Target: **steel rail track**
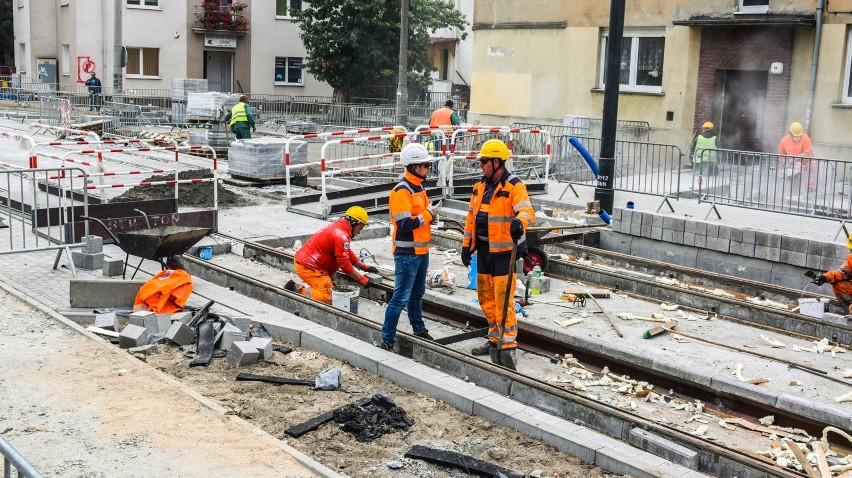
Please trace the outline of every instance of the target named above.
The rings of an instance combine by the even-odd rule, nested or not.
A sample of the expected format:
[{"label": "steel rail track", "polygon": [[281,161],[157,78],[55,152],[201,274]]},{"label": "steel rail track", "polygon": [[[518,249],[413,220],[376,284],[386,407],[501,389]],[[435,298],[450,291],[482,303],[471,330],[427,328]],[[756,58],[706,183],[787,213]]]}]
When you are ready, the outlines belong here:
[{"label": "steel rail track", "polygon": [[[760,474],[751,476],[801,476],[790,470],[783,470],[754,455],[721,446],[710,441],[696,437],[671,426],[660,424],[625,410],[592,400],[572,391],[497,366],[432,342],[422,340],[409,334],[400,333],[400,353],[460,377],[467,376],[480,385],[540,408],[542,401],[528,396],[531,390],[563,405],[546,411],[575,420],[584,425],[623,440],[631,428],[636,427],[652,431],[698,452],[709,461],[708,469],[700,470],[722,476],[733,476],[746,470]],[[248,276],[186,255],[187,267],[192,274],[236,289],[285,310],[298,311],[301,316],[373,343],[380,332],[380,324],[317,302]],[[693,387],[685,391],[685,385],[620,363],[613,365],[612,359],[579,352],[575,356],[599,369],[606,365],[619,374],[626,374],[637,380],[645,380],[659,387],[681,389],[680,395],[702,399],[706,403],[716,402],[713,392]],[[277,267],[292,263],[292,255],[261,244],[224,234],[218,234],[229,241],[243,243],[249,250],[246,256]],[[463,328],[468,323],[480,325],[482,319],[444,306],[424,302],[424,309],[436,320]],[[551,356],[557,351],[564,353],[569,347],[551,339],[524,332],[524,349]],[[765,405],[725,396],[725,406],[741,416],[759,417],[771,412]],[[801,425],[810,431],[825,424],[799,423],[798,417],[785,417],[792,423]],[[371,286],[385,293],[392,293],[392,287],[385,285]],[[777,415],[779,410],[770,410]]]}]

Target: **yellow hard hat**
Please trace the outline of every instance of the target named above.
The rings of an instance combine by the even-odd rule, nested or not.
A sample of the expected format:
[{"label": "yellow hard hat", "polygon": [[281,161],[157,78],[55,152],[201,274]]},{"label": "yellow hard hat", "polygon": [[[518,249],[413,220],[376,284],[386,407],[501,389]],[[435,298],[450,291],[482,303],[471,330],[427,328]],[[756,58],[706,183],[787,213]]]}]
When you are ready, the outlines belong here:
[{"label": "yellow hard hat", "polygon": [[803,126],[798,122],[793,122],[790,127],[790,134],[795,137],[799,137],[803,135],[804,133]]},{"label": "yellow hard hat", "polygon": [[847,240],[847,249],[848,247],[851,251],[852,249],[852,234],[850,234]]},{"label": "yellow hard hat", "polygon": [[346,216],[362,224],[367,225],[368,223],[368,213],[363,207],[359,206],[353,206],[348,208],[346,212]]},{"label": "yellow hard hat", "polygon": [[703,123],[702,128],[714,128],[714,127],[713,123],[708,121]]},{"label": "yellow hard hat", "polygon": [[498,139],[491,139],[482,144],[480,151],[479,156],[483,158],[496,158],[504,160],[504,161],[509,159],[510,155],[509,149],[504,142]]}]

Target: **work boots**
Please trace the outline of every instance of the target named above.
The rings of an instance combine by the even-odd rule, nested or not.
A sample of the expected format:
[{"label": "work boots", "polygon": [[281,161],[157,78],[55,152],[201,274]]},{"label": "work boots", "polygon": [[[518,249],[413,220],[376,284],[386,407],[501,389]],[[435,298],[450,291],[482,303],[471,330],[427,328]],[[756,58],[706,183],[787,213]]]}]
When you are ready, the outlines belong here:
[{"label": "work boots", "polygon": [[415,337],[416,336],[427,340],[434,341],[434,339],[429,333],[428,329],[423,329],[422,331],[418,333],[414,333]]},{"label": "work boots", "polygon": [[490,341],[486,341],[484,345],[471,348],[471,354],[475,356],[480,356],[489,355],[489,350],[493,349],[496,350],[496,346]]},{"label": "work boots", "polygon": [[284,285],[284,289],[289,291],[296,292],[296,285],[294,280],[288,280],[288,282]]}]

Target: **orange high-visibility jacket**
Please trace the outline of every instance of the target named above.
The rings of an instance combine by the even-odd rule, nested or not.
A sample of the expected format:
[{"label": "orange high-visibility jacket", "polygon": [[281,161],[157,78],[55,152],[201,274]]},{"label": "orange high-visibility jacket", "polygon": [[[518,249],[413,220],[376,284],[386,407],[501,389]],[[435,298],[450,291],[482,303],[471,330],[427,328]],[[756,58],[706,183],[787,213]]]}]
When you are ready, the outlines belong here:
[{"label": "orange high-visibility jacket", "polygon": [[430,119],[430,126],[448,126],[453,125],[451,118],[454,112],[451,108],[445,106],[438,109],[433,112]]},{"label": "orange high-visibility jacket", "polygon": [[802,135],[799,141],[794,140],[790,134],[786,134],[779,144],[779,152],[782,154],[792,156],[797,156],[814,157],[813,149],[811,140],[808,135]]},{"label": "orange high-visibility jacket", "polygon": [[838,270],[826,272],[824,274],[828,283],[832,285],[836,295],[840,295],[838,291],[843,294],[852,294],[852,254],[847,256],[847,257],[843,265]]},{"label": "orange high-visibility jacket", "polygon": [[393,254],[424,255],[429,252],[429,244],[431,237],[430,223],[433,219],[431,214],[427,209],[429,202],[426,192],[422,186],[424,180],[406,171],[402,179],[392,190],[389,197],[389,210],[392,227]]},{"label": "orange high-visibility jacket", "polygon": [[351,276],[354,274],[359,277],[361,276],[355,270],[354,265],[362,264],[351,248],[350,244],[352,231],[348,221],[345,217],[325,227],[315,234],[296,252],[295,259],[298,263],[307,268],[316,271],[325,271],[329,276],[333,276],[338,269]]},{"label": "orange high-visibility jacket", "polygon": [[185,270],[179,270],[166,269],[161,271],[145,283],[140,289],[134,303],[134,310],[148,310],[158,313],[174,313],[182,310],[193,289],[191,277]]},{"label": "orange high-visibility jacket", "polygon": [[[488,219],[488,235],[489,251],[493,253],[512,251],[512,241],[510,230],[512,220],[516,217],[520,219],[525,231],[535,220],[535,215],[524,183],[514,174],[505,172],[496,185],[487,209]],[[482,207],[482,200],[486,185],[486,178],[482,177],[474,186],[469,205],[465,226],[463,246],[472,251],[476,248],[476,217]],[[523,241],[523,237],[519,241],[519,246]]]}]

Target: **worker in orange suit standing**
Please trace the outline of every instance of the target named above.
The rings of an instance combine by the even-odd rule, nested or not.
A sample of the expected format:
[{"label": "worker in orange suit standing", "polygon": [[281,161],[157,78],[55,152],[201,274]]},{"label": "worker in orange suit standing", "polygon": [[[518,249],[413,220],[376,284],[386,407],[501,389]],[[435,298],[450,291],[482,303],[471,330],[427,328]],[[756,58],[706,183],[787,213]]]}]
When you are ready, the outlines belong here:
[{"label": "worker in orange suit standing", "polygon": [[[518,329],[513,298],[515,289],[514,264],[510,263],[511,252],[517,243],[517,258],[526,255],[525,231],[535,220],[535,214],[524,183],[507,169],[506,162],[511,156],[505,143],[497,138],[484,142],[480,150],[479,161],[484,176],[474,185],[466,220],[461,254],[463,265],[470,266],[473,251],[477,252],[477,285],[478,299],[489,326],[488,340],[483,346],[472,348],[472,355],[490,355],[493,362],[514,370],[517,365],[517,341]],[[497,349],[500,339],[500,329],[507,290],[509,294],[501,350]]]},{"label": "worker in orange suit standing", "polygon": [[429,125],[433,127],[460,125],[460,120],[457,114],[453,109],[454,103],[450,98],[445,102],[444,106],[434,111],[431,116]]},{"label": "worker in orange suit standing", "polygon": [[[333,275],[339,270],[363,286],[367,286],[368,278],[357,271],[356,268],[367,272],[378,273],[376,266],[368,266],[361,261],[351,249],[350,241],[368,224],[368,215],[365,209],[359,206],[352,206],[346,212],[345,217],[330,224],[311,237],[295,254],[294,265],[297,275],[310,286],[311,298],[328,304],[332,302]],[[295,283],[291,281],[284,286],[289,290],[295,290]],[[299,291],[303,295],[307,295],[306,289],[302,286]]]},{"label": "worker in orange suit standing", "polygon": [[[825,283],[829,283],[836,297],[847,310],[852,315],[852,252],[847,257],[843,265],[838,269],[833,271],[829,271],[819,275],[814,279],[814,283],[821,286]],[[847,248],[852,249],[852,234],[850,234],[847,241]]]},{"label": "worker in orange suit standing", "polygon": [[[786,156],[810,157],[814,157],[812,142],[809,136],[805,134],[802,124],[794,121],[790,126],[789,133],[783,137],[779,144],[779,153]],[[802,185],[806,184],[809,189],[815,188],[815,179],[816,173],[815,162],[811,160],[803,160],[788,158],[782,158],[785,167],[791,167],[792,171],[791,188],[791,194],[795,196],[799,195]]]}]

